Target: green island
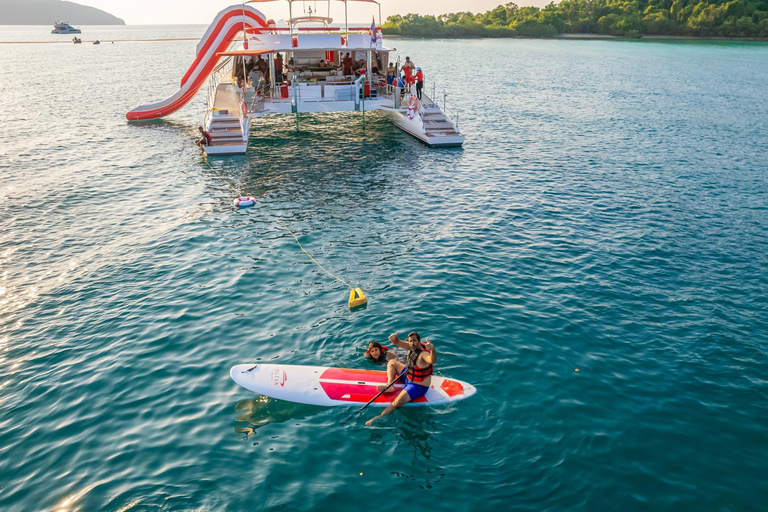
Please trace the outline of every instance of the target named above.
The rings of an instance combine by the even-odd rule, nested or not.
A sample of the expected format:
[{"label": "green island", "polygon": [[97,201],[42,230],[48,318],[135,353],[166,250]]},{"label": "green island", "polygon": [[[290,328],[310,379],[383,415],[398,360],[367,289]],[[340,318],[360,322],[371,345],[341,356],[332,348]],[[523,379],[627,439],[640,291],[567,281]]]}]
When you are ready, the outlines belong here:
[{"label": "green island", "polygon": [[768,0],[564,0],[557,4],[553,2],[543,8],[533,7],[520,7],[514,3],[506,3],[484,13],[459,12],[435,16],[411,14],[390,16],[383,26],[383,34],[416,37],[447,37],[451,38],[472,37],[554,37],[566,34],[589,34],[626,37],[657,36],[710,37],[768,39]]}]

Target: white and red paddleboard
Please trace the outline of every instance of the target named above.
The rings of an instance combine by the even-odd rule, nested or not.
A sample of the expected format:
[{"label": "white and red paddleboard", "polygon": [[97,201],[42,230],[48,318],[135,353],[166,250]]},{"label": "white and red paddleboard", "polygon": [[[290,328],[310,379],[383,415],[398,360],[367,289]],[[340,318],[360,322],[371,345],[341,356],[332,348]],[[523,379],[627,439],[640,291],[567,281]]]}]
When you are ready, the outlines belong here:
[{"label": "white and red paddleboard", "polygon": [[[364,405],[378,393],[377,386],[387,382],[386,372],[370,370],[291,365],[259,364],[243,364],[232,367],[230,374],[234,381],[248,390],[274,398],[299,403],[326,406],[337,406]],[[424,396],[407,405],[436,405],[461,400],[476,393],[476,388],[469,383],[433,375],[430,388]],[[397,382],[392,388],[396,391],[383,393],[370,406],[386,406],[398,396],[404,385]]]}]

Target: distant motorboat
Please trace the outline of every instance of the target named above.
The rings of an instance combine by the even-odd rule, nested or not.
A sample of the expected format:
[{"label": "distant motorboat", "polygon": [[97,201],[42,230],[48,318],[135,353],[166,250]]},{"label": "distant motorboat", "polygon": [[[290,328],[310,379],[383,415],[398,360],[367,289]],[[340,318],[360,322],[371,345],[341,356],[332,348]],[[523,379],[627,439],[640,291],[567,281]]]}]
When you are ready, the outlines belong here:
[{"label": "distant motorboat", "polygon": [[74,37],[72,42],[75,44],[81,44],[82,42],[82,40],[76,37]]},{"label": "distant motorboat", "polygon": [[57,21],[54,25],[54,28],[51,33],[54,34],[80,34],[81,30],[73,27],[66,22]]},{"label": "distant motorboat", "polygon": [[96,40],[92,43],[95,45],[101,44],[100,43],[100,41],[98,40]]}]

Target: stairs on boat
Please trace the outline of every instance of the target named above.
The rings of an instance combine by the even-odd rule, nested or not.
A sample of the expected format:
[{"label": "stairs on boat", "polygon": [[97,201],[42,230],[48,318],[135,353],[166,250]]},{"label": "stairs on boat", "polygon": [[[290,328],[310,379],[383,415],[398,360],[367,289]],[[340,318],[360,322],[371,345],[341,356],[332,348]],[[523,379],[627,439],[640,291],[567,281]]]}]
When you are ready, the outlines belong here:
[{"label": "stairs on boat", "polygon": [[429,137],[451,136],[453,137],[462,135],[456,130],[454,123],[438,108],[424,110],[422,117],[425,135]]},{"label": "stairs on boat", "polygon": [[211,139],[209,146],[216,146],[239,145],[245,144],[243,138],[243,134],[239,118],[224,116],[214,116],[211,120],[209,130],[208,129]]}]

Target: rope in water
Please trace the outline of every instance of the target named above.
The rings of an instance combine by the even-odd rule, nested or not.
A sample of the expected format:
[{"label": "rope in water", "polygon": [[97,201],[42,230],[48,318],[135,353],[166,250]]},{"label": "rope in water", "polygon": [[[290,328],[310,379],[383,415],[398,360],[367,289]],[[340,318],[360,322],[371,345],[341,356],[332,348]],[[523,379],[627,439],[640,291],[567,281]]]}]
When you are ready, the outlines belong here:
[{"label": "rope in water", "polygon": [[[354,290],[354,288],[342,279],[326,269],[303,247],[298,238],[283,222],[271,215],[263,209],[259,210],[270,219],[284,228],[296,241],[301,250],[308,256],[310,260],[314,263],[324,272],[349,288],[350,290]],[[207,166],[217,174],[223,182],[224,182],[240,197],[244,196],[232,183],[207,161],[208,160],[204,156],[203,160]]]}]

